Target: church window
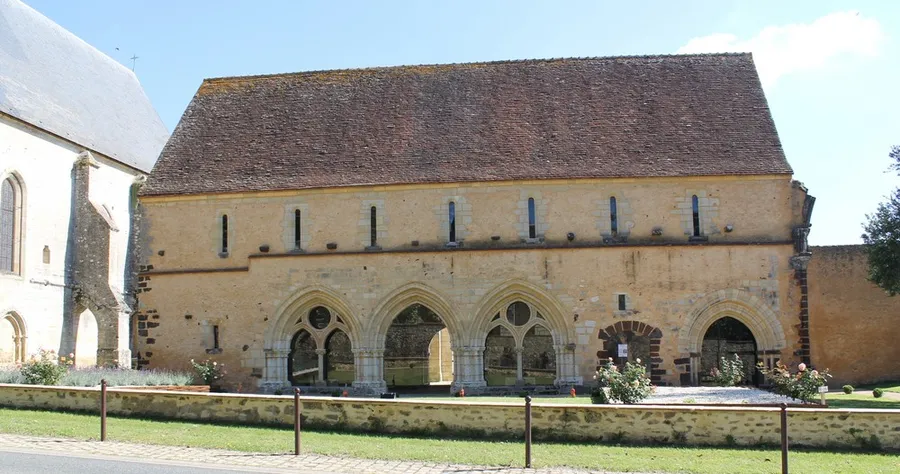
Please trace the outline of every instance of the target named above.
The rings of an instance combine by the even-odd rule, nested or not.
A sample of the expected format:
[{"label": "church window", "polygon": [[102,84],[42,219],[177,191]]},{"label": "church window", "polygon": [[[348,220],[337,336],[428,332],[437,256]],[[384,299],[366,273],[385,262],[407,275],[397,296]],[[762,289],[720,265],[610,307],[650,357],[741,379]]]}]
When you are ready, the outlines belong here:
[{"label": "church window", "polygon": [[456,242],[456,238],[455,203],[451,201],[449,204],[449,242]]},{"label": "church window", "polygon": [[20,184],[14,176],[9,176],[0,185],[0,273],[17,273],[19,269],[19,253],[22,221],[21,217],[22,197]]},{"label": "church window", "polygon": [[370,207],[370,245],[374,248],[377,244],[377,210],[375,206]]},{"label": "church window", "polygon": [[618,306],[618,310],[621,311],[625,311],[627,308],[626,299],[626,295],[624,294],[618,294],[617,296]]},{"label": "church window", "polygon": [[213,325],[213,349],[220,349],[220,343],[219,338],[220,340],[219,331],[219,326],[217,325]]},{"label": "church window", "polygon": [[697,196],[693,194],[692,199],[692,208],[693,230],[693,236],[698,237],[701,235],[700,226],[699,201]]},{"label": "church window", "polygon": [[221,220],[221,229],[222,233],[221,240],[221,253],[226,254],[228,253],[228,215],[222,215]]},{"label": "church window", "polygon": [[536,238],[536,214],[535,203],[534,198],[528,198],[528,228],[529,238],[533,239]]},{"label": "church window", "polygon": [[301,246],[301,210],[296,209],[294,213],[294,234],[295,248],[300,250]]},{"label": "church window", "polygon": [[610,209],[610,215],[611,235],[616,236],[618,231],[617,210],[617,205],[615,197],[610,197],[609,203]]}]

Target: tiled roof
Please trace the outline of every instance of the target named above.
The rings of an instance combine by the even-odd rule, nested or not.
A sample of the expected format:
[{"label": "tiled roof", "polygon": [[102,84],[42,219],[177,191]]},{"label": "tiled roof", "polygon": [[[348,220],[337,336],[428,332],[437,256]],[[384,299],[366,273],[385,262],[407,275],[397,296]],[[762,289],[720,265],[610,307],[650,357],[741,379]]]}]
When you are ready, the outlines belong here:
[{"label": "tiled roof", "polygon": [[18,0],[0,0],[0,112],[145,172],[150,172],[168,136],[168,132],[150,102],[133,72]]},{"label": "tiled roof", "polygon": [[535,60],[463,64],[391,67],[213,79],[205,80],[188,107],[143,190],[143,195],[212,193],[386,184],[463,182],[530,179],[785,174],[792,173],[783,152],[750,54],[718,54]]}]

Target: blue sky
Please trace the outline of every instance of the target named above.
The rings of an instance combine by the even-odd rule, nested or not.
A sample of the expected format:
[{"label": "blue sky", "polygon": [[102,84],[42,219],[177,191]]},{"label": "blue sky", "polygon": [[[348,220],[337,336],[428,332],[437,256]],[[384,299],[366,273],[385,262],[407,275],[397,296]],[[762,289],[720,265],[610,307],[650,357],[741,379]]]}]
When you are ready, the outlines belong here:
[{"label": "blue sky", "polygon": [[594,1],[382,1],[86,0],[25,0],[28,4],[128,67],[136,53],[135,71],[169,130],[173,129],[203,78],[337,68],[538,58],[753,50],[784,149],[798,179],[817,197],[810,242],[816,245],[859,243],[864,219],[900,181],[887,171],[889,146],[900,143],[900,52],[896,31],[900,31],[900,2],[885,0],[859,1],[817,0],[768,1],[699,0],[630,2]]}]

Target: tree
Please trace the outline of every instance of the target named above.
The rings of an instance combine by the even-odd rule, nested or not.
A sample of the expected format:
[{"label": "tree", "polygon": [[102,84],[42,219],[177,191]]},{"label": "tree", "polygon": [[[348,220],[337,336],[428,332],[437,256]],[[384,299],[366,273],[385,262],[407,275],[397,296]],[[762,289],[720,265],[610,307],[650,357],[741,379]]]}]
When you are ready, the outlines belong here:
[{"label": "tree", "polygon": [[[889,196],[888,201],[880,204],[875,214],[866,216],[868,222],[864,225],[865,232],[862,236],[868,256],[869,268],[869,280],[885,290],[893,297],[900,292],[900,187]],[[900,146],[894,146],[889,154],[893,162],[890,167],[900,175]]]}]

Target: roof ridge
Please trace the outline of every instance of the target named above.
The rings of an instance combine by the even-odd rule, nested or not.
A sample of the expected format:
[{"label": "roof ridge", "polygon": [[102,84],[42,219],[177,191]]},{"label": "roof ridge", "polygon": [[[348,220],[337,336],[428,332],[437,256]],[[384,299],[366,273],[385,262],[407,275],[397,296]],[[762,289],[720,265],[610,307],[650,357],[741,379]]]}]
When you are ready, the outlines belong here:
[{"label": "roof ridge", "polygon": [[479,61],[444,63],[410,64],[404,64],[388,66],[377,66],[328,69],[249,75],[224,76],[205,78],[203,83],[217,83],[235,81],[260,80],[287,77],[350,72],[371,72],[393,70],[398,70],[406,68],[436,68],[466,66],[487,66],[530,63],[548,63],[564,61],[626,60],[633,59],[664,59],[702,57],[725,57],[752,56],[752,52],[718,52],[714,53],[693,53],[681,54],[675,53],[599,56],[538,58],[486,61]]}]

